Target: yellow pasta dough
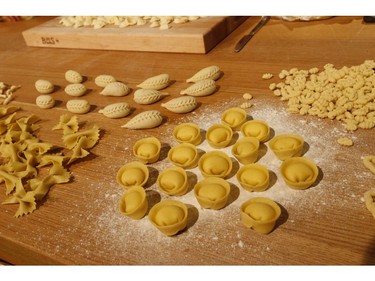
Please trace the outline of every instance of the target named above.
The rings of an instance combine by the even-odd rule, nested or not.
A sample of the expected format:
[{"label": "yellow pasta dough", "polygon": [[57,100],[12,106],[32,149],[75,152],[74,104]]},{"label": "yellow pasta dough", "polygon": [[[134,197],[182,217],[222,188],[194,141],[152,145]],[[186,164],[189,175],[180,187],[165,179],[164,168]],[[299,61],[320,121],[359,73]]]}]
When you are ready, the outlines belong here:
[{"label": "yellow pasta dough", "polygon": [[202,208],[214,209],[218,210],[223,208],[226,204],[230,193],[230,186],[228,182],[221,178],[215,177],[210,177],[202,180],[195,185],[194,190],[194,194],[198,202]]},{"label": "yellow pasta dough", "polygon": [[203,176],[208,177],[213,177],[211,176],[223,178],[227,177],[230,173],[232,169],[232,162],[230,158],[223,152],[219,151],[212,151],[205,153],[199,160],[198,165],[201,172]]},{"label": "yellow pasta dough", "polygon": [[229,145],[232,140],[233,133],[232,129],[228,126],[223,124],[217,124],[210,127],[209,127],[206,134],[206,138],[210,146],[214,148],[223,148]]},{"label": "yellow pasta dough", "polygon": [[186,173],[185,170],[179,167],[171,167],[162,171],[159,175],[157,181],[158,186],[161,191],[166,194],[174,196],[178,196],[182,195],[186,193],[188,189],[188,178]]},{"label": "yellow pasta dough", "polygon": [[134,187],[129,188],[124,194],[120,200],[119,207],[120,212],[125,215],[134,219],[141,219],[146,214],[148,206],[148,202],[146,197],[146,193],[143,187],[138,186],[134,186]]},{"label": "yellow pasta dough", "polygon": [[246,227],[251,228],[263,234],[267,234],[271,232],[274,228],[275,224],[277,220],[281,214],[281,210],[277,203],[270,199],[263,197],[255,197],[243,203],[240,208],[241,221]]},{"label": "yellow pasta dough", "polygon": [[187,225],[188,211],[186,205],[178,201],[172,200],[163,200],[152,207],[149,213],[149,219],[154,226],[160,231],[164,234],[168,236],[172,236],[183,230]]},{"label": "yellow pasta dough", "polygon": [[229,126],[230,127],[234,130],[239,130],[244,123],[245,123],[247,116],[247,114],[245,110],[241,108],[235,107],[234,107],[225,111],[222,115],[221,119],[224,124]]},{"label": "yellow pasta dough", "polygon": [[256,162],[258,155],[259,147],[260,143],[258,139],[254,137],[244,137],[235,143],[231,151],[233,155],[237,160],[243,164],[248,164]]},{"label": "yellow pasta dough", "polygon": [[144,138],[136,142],[133,147],[133,153],[138,159],[144,163],[151,164],[149,163],[154,163],[159,159],[161,147],[161,143],[160,142],[157,138],[153,137],[148,137],[150,138]]},{"label": "yellow pasta dough", "polygon": [[200,144],[201,140],[201,136],[200,129],[197,124],[193,123],[183,123],[179,125],[173,130],[173,135],[176,140],[180,143],[190,143],[194,145],[196,145]]},{"label": "yellow pasta dough", "polygon": [[317,167],[315,163],[308,159],[304,157],[294,157],[288,159],[283,162],[280,168],[281,174],[283,178],[288,186],[294,189],[305,189],[311,186],[316,180],[319,172]]},{"label": "yellow pasta dough", "polygon": [[135,186],[144,186],[146,183],[149,177],[149,171],[146,165],[141,162],[136,161],[125,164],[118,171],[116,177],[116,181],[126,189],[128,189]]},{"label": "yellow pasta dough", "polygon": [[375,190],[369,190],[364,193],[364,199],[366,207],[373,216],[375,220]]},{"label": "yellow pasta dough", "polygon": [[260,142],[265,142],[268,138],[270,133],[270,129],[267,123],[261,120],[254,120],[256,119],[245,122],[241,127],[241,131],[244,136],[250,137],[254,137],[258,138]]},{"label": "yellow pasta dough", "polygon": [[241,185],[244,189],[252,192],[253,191],[259,192],[267,189],[269,185],[269,171],[263,166],[259,164],[249,164],[240,168],[236,175],[237,179]]},{"label": "yellow pasta dough", "polygon": [[171,148],[168,153],[168,158],[170,162],[177,166],[184,168],[192,168],[196,166],[198,161],[199,155],[196,147],[193,145],[189,143],[182,143],[178,145]]},{"label": "yellow pasta dough", "polygon": [[366,168],[370,170],[374,175],[375,173],[375,155],[368,155],[370,156],[365,156],[363,159],[363,163]]},{"label": "yellow pasta dough", "polygon": [[301,136],[292,134],[283,134],[276,136],[270,141],[269,145],[271,149],[277,157],[277,158],[281,160],[285,160],[291,157],[296,157],[301,156],[304,143],[304,139]]}]

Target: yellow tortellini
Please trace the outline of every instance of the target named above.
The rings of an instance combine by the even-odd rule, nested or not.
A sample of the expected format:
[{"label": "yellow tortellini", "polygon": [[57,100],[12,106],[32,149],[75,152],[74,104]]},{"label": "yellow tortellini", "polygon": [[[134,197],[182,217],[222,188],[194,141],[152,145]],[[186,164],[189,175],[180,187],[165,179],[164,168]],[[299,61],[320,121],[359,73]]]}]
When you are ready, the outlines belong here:
[{"label": "yellow tortellini", "polygon": [[128,189],[135,186],[144,186],[146,183],[149,177],[149,171],[147,167],[147,166],[140,162],[136,161],[135,162],[131,162],[124,165],[118,170],[116,177],[116,181],[126,189]]},{"label": "yellow tortellini", "polygon": [[149,213],[149,219],[154,226],[160,231],[164,234],[168,236],[172,236],[183,230],[187,225],[188,211],[187,206],[183,203],[178,201],[172,200],[163,200],[152,207]]},{"label": "yellow tortellini", "polygon": [[304,143],[304,139],[301,136],[293,134],[283,134],[276,136],[270,141],[269,145],[272,151],[273,151],[277,158],[283,161],[291,157],[301,156]]},{"label": "yellow tortellini", "polygon": [[281,213],[281,209],[277,203],[270,199],[265,197],[255,197],[243,203],[240,208],[241,221],[246,227],[251,228],[263,234],[267,234],[271,232],[274,228],[276,221],[280,217]]},{"label": "yellow tortellini", "polygon": [[233,133],[232,129],[228,126],[223,124],[216,124],[207,129],[206,138],[210,146],[217,149],[219,148],[223,148],[229,145],[232,140]]},{"label": "yellow tortellini", "polygon": [[150,138],[144,138],[139,140],[134,144],[133,149],[133,154],[142,162],[147,164],[154,163],[159,159],[161,148],[161,144],[159,140],[157,138],[153,137],[148,137]]},{"label": "yellow tortellini", "polygon": [[260,143],[258,139],[254,137],[244,137],[238,141],[233,146],[231,151],[233,155],[240,163],[244,164],[248,164],[256,162],[258,155],[259,147]]},{"label": "yellow tortellini", "polygon": [[188,178],[186,173],[185,170],[179,167],[171,167],[162,171],[159,175],[157,181],[158,186],[161,191],[169,195],[178,196],[182,195],[186,193],[188,189]]},{"label": "yellow tortellini", "polygon": [[316,180],[318,176],[319,172],[318,168],[315,163],[308,159],[304,157],[295,157],[287,159],[283,162],[280,168],[281,174],[283,178],[288,186],[294,189],[305,189],[311,186]]},{"label": "yellow tortellini", "polygon": [[215,177],[210,177],[202,180],[195,185],[194,190],[194,194],[198,202],[202,208],[216,209],[217,210],[222,208],[226,205],[230,191],[230,186],[228,182],[221,178]]},{"label": "yellow tortellini", "polygon": [[200,158],[200,159],[198,163],[199,168],[203,176],[208,177],[212,176],[222,178],[224,178],[228,176],[232,170],[232,165],[233,165],[231,160],[224,152],[218,151],[211,151],[206,153]]},{"label": "yellow tortellini", "polygon": [[227,125],[233,129],[234,130],[239,130],[244,123],[246,122],[247,114],[245,110],[238,107],[232,107],[234,108],[230,108],[224,112],[221,119],[223,124]]},{"label": "yellow tortellini", "polygon": [[270,132],[270,129],[267,123],[261,120],[257,120],[256,119],[245,122],[241,127],[241,131],[244,136],[249,137],[256,137],[260,142],[264,142],[268,140]]},{"label": "yellow tortellini", "polygon": [[171,148],[168,153],[168,157],[169,161],[175,165],[186,169],[195,167],[197,164],[199,156],[197,149],[195,146],[189,143],[182,143],[178,145]]},{"label": "yellow tortellini", "polygon": [[121,213],[125,215],[134,219],[141,219],[146,214],[148,206],[148,202],[146,197],[146,193],[143,187],[139,186],[136,186],[129,188],[125,193],[120,200],[119,209]]},{"label": "yellow tortellini", "polygon": [[200,129],[197,124],[193,123],[183,123],[174,128],[173,135],[176,140],[180,143],[190,143],[194,145],[196,145],[200,144],[201,140],[201,136]]},{"label": "yellow tortellini", "polygon": [[269,184],[269,171],[263,166],[259,164],[249,164],[240,168],[240,169],[237,173],[236,177],[239,182],[244,189],[250,191],[257,191],[257,192],[266,190],[268,188]]}]

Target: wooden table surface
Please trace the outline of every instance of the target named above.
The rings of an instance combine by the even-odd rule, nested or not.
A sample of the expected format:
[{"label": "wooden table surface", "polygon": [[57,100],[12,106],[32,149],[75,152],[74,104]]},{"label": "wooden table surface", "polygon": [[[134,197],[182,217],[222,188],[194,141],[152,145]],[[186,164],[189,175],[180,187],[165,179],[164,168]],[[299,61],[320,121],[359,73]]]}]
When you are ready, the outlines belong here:
[{"label": "wooden table surface", "polygon": [[[206,55],[35,48],[25,46],[21,32],[50,19],[42,17],[23,22],[0,23],[0,82],[23,86],[15,92],[15,99],[10,104],[22,107],[22,115],[34,114],[41,117],[41,129],[36,134],[41,140],[62,146],[61,131],[51,131],[62,114],[66,113],[65,104],[69,97],[62,91],[67,83],[63,77],[66,70],[75,69],[88,78],[85,84],[92,91],[84,97],[95,107],[87,114],[77,116],[87,129],[95,124],[101,128],[101,141],[90,151],[94,154],[86,160],[75,163],[69,168],[73,175],[72,182],[53,186],[48,195],[32,214],[19,218],[14,217],[17,205],[0,205],[0,260],[13,264],[225,264],[244,265],[267,264],[281,265],[302,264],[375,264],[375,221],[364,205],[363,193],[375,186],[375,176],[363,166],[361,157],[375,153],[375,131],[360,129],[353,133],[347,133],[340,122],[286,113],[287,105],[268,89],[269,83],[280,81],[278,74],[282,69],[322,67],[329,62],[337,67],[358,65],[369,59],[375,59],[375,25],[364,24],[361,17],[336,17],[322,21],[304,22],[287,22],[272,18],[240,53],[233,53],[234,44],[260,19],[252,16]],[[304,191],[292,190],[285,185],[278,172],[279,162],[269,150],[259,161],[273,171],[274,179],[269,189],[261,193],[251,193],[242,189],[232,176],[232,191],[228,206],[218,211],[201,209],[190,190],[188,194],[173,198],[189,205],[189,220],[187,230],[174,237],[166,237],[151,225],[146,217],[138,221],[122,216],[118,210],[118,202],[124,191],[115,181],[115,174],[122,165],[135,159],[131,152],[133,144],[142,137],[155,136],[162,142],[164,151],[159,162],[150,166],[151,178],[146,188],[151,204],[168,197],[158,191],[155,182],[158,172],[170,165],[165,155],[169,147],[176,144],[170,133],[177,124],[188,121],[198,123],[204,130],[215,123],[219,123],[222,112],[229,107],[238,106],[244,101],[242,95],[247,92],[252,94],[254,106],[247,110],[249,117],[266,120],[276,135],[285,132],[301,134],[309,145],[305,156],[315,161],[323,173],[316,185]],[[184,81],[199,69],[213,64],[218,65],[225,73],[217,82],[221,89],[212,96],[199,98],[200,105],[194,112],[181,115],[169,112],[160,106],[161,102],[146,106],[138,105],[131,99],[136,85],[148,77],[166,72],[176,82],[164,91],[170,94],[164,101],[179,95],[179,91],[188,86]],[[245,201],[256,196],[270,197],[282,206],[282,214],[273,233],[263,235],[244,227],[239,219],[239,206]],[[134,90],[129,96],[118,98],[101,96],[93,80],[98,74],[110,74],[129,85]],[[166,119],[160,127],[148,130],[130,130],[120,127],[134,115],[147,109],[158,109]],[[35,104],[37,94],[33,84],[39,79],[48,79],[60,87],[53,95],[59,102],[55,108],[48,110],[39,109]],[[121,100],[127,101],[135,109],[131,116],[117,120],[110,120],[97,112],[104,105]],[[351,147],[342,147],[335,142],[341,136],[351,136],[355,144]],[[201,178],[196,168],[190,171],[191,185]],[[276,76],[270,81],[260,78],[266,72]],[[5,186],[1,185],[0,201],[5,201]],[[204,142],[199,148],[208,152],[209,146]]]}]

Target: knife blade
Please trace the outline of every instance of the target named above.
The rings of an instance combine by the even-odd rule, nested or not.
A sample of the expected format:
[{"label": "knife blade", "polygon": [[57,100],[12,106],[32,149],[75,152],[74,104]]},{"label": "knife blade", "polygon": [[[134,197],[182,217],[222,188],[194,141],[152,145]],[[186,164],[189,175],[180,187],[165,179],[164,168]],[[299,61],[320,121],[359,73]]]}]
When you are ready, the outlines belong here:
[{"label": "knife blade", "polygon": [[271,17],[269,16],[263,16],[259,22],[256,25],[249,33],[245,35],[239,40],[235,46],[234,50],[235,52],[239,52],[247,43],[261,28],[262,27],[266,24]]}]

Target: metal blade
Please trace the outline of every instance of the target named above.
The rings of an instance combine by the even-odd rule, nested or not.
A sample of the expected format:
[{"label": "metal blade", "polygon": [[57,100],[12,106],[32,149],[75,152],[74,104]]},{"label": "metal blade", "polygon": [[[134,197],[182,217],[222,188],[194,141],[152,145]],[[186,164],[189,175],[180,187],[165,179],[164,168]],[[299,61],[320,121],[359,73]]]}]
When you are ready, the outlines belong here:
[{"label": "metal blade", "polygon": [[239,52],[247,43],[256,33],[261,27],[265,25],[270,18],[270,16],[263,16],[261,19],[253,29],[246,35],[241,38],[235,46],[234,50],[235,52]]}]

